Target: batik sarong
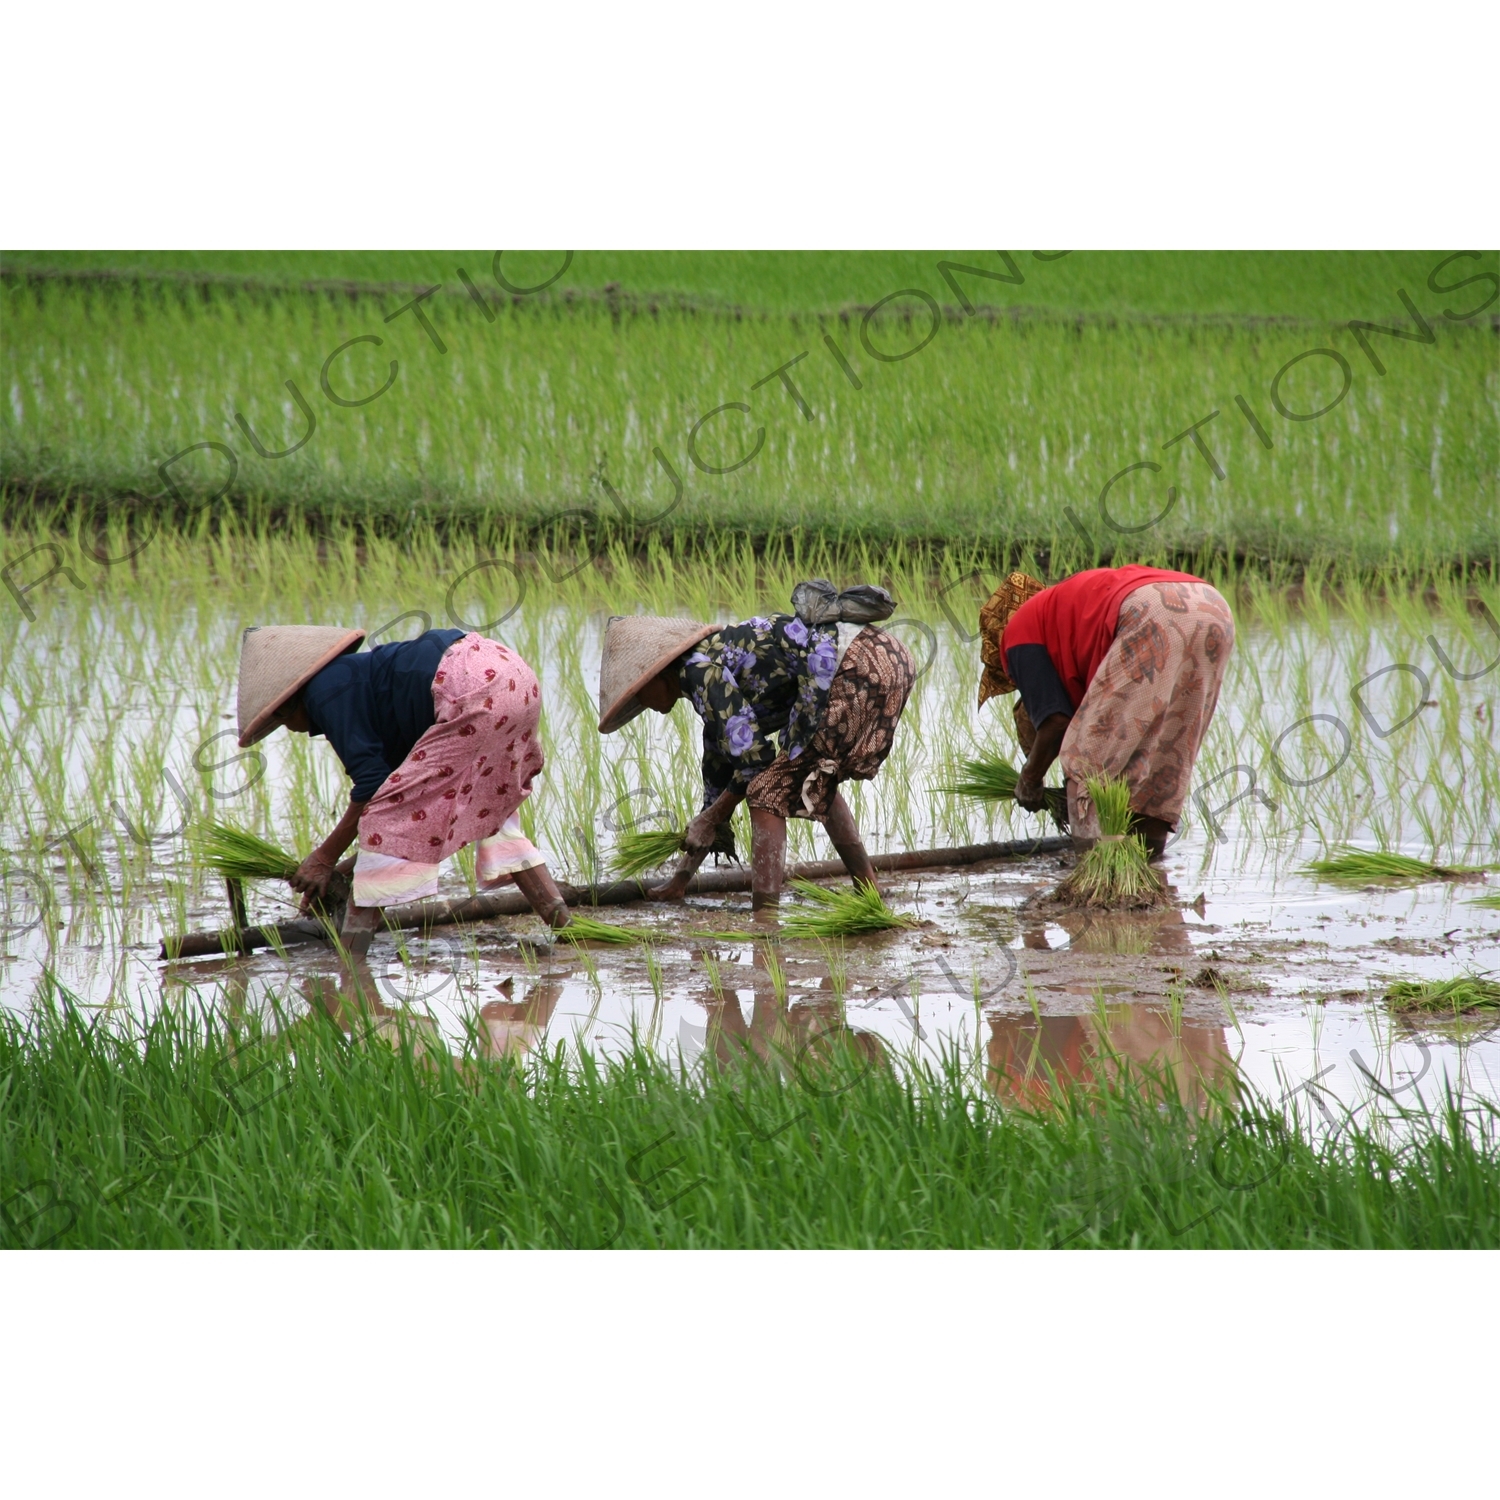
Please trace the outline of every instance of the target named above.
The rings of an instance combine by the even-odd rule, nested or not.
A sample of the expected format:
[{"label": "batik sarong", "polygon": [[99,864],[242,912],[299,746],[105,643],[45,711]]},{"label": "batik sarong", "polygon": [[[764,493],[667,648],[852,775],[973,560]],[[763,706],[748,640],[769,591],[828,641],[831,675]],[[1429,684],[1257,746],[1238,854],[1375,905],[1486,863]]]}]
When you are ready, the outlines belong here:
[{"label": "batik sarong", "polygon": [[748,805],[785,816],[825,822],[840,781],[873,779],[890,752],[896,727],[915,681],[914,663],[905,645],[886,632],[867,625],[848,644],[830,686],[823,718],[806,749],[794,759],[783,751],[747,788]]},{"label": "batik sarong", "polygon": [[1058,758],[1065,777],[1072,833],[1087,840],[1099,837],[1097,817],[1085,784],[1087,776],[1105,774],[1123,779],[1130,785],[1132,811],[1176,826],[1187,797],[1192,769],[1216,704],[1236,632],[1229,607],[1217,590],[1205,583],[1153,582],[1134,590],[1122,602],[1115,636],[1068,727]]}]

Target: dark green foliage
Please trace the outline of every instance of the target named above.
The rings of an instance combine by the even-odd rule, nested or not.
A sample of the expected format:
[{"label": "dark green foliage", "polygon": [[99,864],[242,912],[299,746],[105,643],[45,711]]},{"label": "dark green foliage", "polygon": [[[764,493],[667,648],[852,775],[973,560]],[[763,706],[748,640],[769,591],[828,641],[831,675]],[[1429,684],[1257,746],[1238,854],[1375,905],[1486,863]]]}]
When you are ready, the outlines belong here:
[{"label": "dark green foliage", "polygon": [[1137,1085],[1074,1099],[1043,1115],[1003,1109],[958,1066],[903,1077],[855,1046],[822,1044],[786,1054],[778,1071],[756,1061],[688,1077],[641,1051],[612,1066],[554,1051],[515,1065],[451,1059],[408,1027],[393,1045],[358,1024],[353,1040],[319,1012],[272,1032],[240,1028],[234,1041],[211,1018],[167,1009],[135,1036],[116,1036],[63,998],[28,1023],[7,1014],[0,1028],[0,1242],[12,1247],[826,1246],[1493,1247],[1500,1243],[1500,1161],[1493,1113],[1469,1100],[1408,1124],[1395,1146],[1351,1121],[1332,1144],[1313,1145],[1274,1110],[1249,1106],[1200,1120]]}]

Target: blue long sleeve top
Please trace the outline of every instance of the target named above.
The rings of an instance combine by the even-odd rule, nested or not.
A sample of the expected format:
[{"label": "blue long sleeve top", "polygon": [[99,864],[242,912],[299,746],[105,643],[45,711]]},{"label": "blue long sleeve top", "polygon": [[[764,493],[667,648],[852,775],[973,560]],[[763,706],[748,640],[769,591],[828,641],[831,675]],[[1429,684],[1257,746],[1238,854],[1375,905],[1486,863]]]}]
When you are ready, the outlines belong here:
[{"label": "blue long sleeve top", "polygon": [[444,652],[465,633],[456,629],[432,629],[411,640],[380,646],[368,651],[344,654],[317,673],[302,691],[311,734],[325,736],[352,779],[351,802],[365,802],[374,796],[391,772],[405,760],[423,734],[436,722],[432,691],[433,679]]}]

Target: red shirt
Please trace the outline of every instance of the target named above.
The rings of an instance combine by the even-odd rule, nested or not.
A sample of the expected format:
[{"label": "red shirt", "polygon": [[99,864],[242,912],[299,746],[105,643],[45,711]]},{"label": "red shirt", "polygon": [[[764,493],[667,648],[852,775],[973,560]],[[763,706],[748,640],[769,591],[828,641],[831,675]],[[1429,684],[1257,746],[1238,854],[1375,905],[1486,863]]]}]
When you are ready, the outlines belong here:
[{"label": "red shirt", "polygon": [[1016,610],[1007,623],[1001,638],[1002,661],[1013,646],[1042,645],[1046,650],[1073,705],[1076,710],[1114,638],[1121,604],[1132,591],[1152,582],[1203,582],[1193,575],[1139,565],[1085,570],[1041,591]]}]

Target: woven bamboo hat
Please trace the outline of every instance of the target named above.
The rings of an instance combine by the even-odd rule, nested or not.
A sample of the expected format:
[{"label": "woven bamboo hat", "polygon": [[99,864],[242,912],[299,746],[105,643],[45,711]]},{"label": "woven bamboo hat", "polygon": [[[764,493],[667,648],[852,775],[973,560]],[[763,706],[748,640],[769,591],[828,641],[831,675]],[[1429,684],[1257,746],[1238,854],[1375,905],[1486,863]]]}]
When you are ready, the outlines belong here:
[{"label": "woven bamboo hat", "polygon": [[1011,617],[1020,606],[1045,589],[1046,584],[1018,570],[1007,575],[980,611],[980,651],[983,668],[978,698],[978,708],[993,696],[1016,692],[1017,688],[1006,672],[1000,649],[1001,637]]},{"label": "woven bamboo hat", "polygon": [[644,711],[645,707],[634,695],[653,677],[695,645],[717,631],[719,626],[686,619],[636,615],[611,617],[607,623],[601,664],[599,696],[601,733],[611,733]]},{"label": "woven bamboo hat", "polygon": [[337,657],[358,647],[368,633],[364,630],[313,626],[247,627],[242,638],[237,703],[240,748],[247,747],[274,731],[276,714],[287,700]]}]

